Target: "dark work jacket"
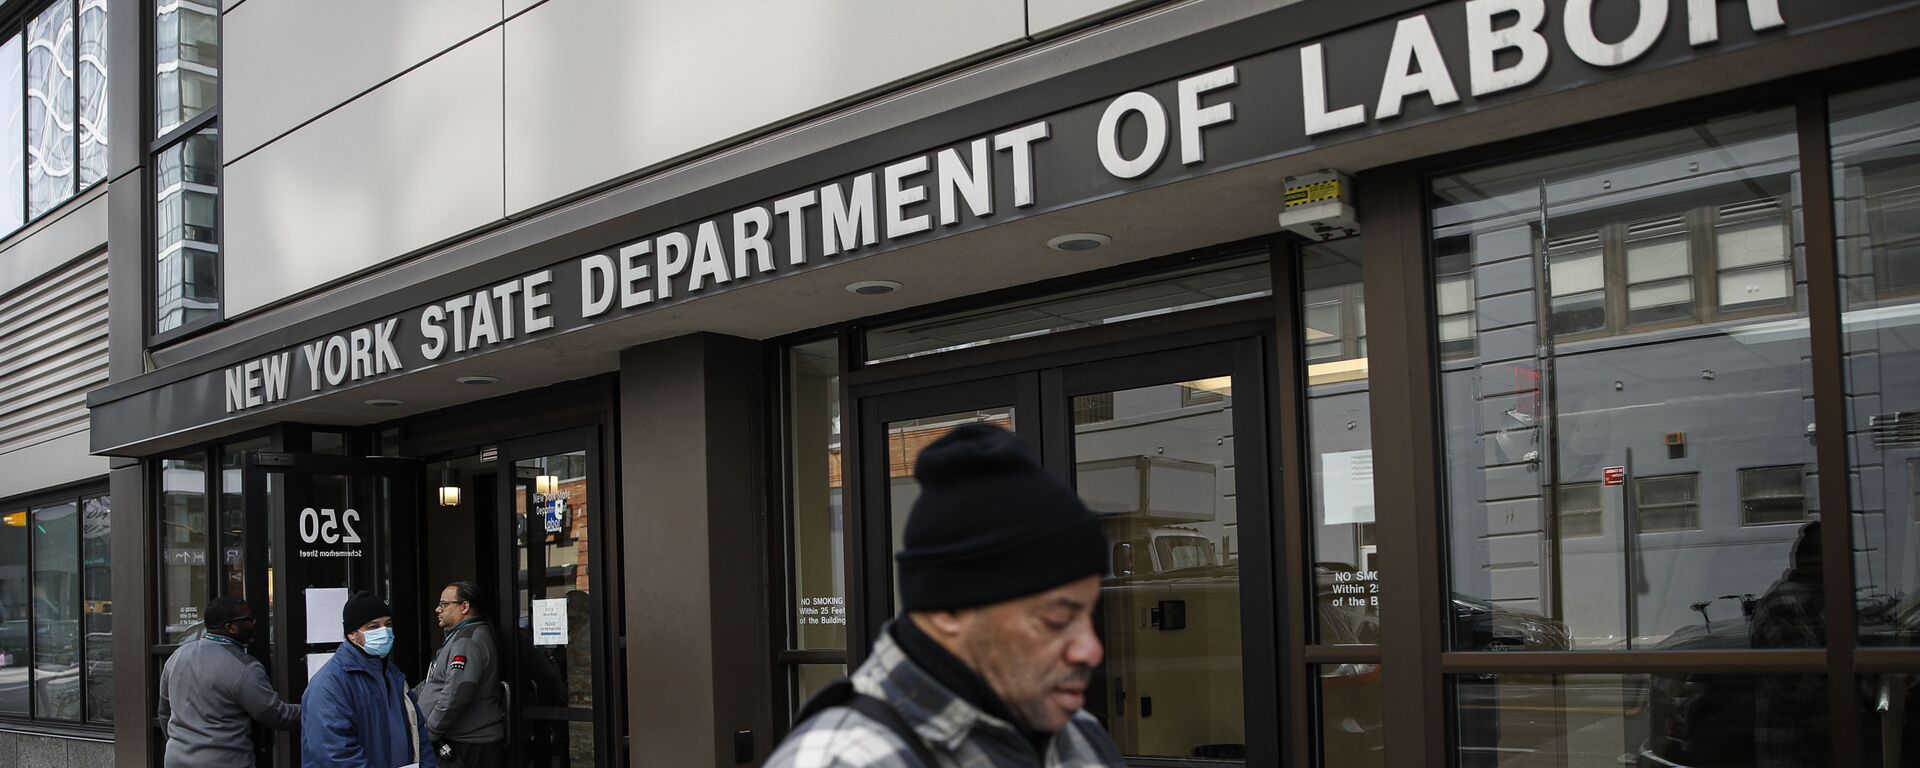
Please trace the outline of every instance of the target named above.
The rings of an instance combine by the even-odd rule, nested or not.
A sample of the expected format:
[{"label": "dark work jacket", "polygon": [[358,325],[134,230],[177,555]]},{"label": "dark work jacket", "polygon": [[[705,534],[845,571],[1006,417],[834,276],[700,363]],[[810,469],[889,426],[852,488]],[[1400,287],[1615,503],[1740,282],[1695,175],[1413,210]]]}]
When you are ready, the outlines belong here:
[{"label": "dark work jacket", "polygon": [[498,657],[491,627],[479,620],[469,620],[447,632],[442,647],[431,664],[425,679],[414,691],[424,717],[424,723],[432,739],[471,744],[492,744],[506,741],[506,732],[501,697]]}]

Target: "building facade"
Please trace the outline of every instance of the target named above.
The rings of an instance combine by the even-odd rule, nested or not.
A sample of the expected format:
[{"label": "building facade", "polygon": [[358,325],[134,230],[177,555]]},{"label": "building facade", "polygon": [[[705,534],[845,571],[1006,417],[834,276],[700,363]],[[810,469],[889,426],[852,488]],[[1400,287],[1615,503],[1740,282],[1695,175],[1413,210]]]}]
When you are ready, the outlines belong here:
[{"label": "building facade", "polygon": [[[516,763],[559,766],[754,765],[770,752],[808,692],[859,664],[894,609],[891,553],[914,497],[917,450],[957,424],[986,421],[1017,431],[1104,517],[1113,552],[1098,620],[1108,653],[1087,704],[1137,765],[1906,765],[1920,759],[1920,59],[1920,4],[1901,0],[1273,0],[758,3],[38,0],[0,5],[0,400],[0,761],[54,764],[158,765],[154,681],[215,595],[245,596],[268,621],[253,650],[290,697],[338,645],[338,600],[366,588],[394,601],[400,665],[417,679],[434,649],[430,596],[454,578],[479,582],[502,644]],[[297,738],[261,733],[262,764],[297,765]]]}]

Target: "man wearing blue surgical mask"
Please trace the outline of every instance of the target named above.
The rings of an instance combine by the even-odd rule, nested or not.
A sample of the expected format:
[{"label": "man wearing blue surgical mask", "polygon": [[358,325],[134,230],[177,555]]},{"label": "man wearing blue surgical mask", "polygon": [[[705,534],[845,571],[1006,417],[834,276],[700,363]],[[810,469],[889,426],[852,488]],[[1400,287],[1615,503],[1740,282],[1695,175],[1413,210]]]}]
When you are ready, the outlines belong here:
[{"label": "man wearing blue surgical mask", "polygon": [[386,601],[367,591],[352,595],[343,610],[343,627],[347,641],[311,680],[302,700],[301,763],[309,768],[338,766],[354,768],[434,768],[436,763],[420,713],[402,672],[387,659],[393,648],[392,610]]}]

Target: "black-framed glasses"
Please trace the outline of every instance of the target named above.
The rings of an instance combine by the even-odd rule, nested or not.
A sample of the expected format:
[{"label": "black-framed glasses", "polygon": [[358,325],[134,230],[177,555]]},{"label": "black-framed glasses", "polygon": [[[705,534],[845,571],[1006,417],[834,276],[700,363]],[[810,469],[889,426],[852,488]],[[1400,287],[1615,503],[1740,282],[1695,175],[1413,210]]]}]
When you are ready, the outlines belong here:
[{"label": "black-framed glasses", "polygon": [[450,601],[444,600],[440,600],[436,602],[436,608],[443,608],[454,605],[464,604],[469,601],[459,600]]}]

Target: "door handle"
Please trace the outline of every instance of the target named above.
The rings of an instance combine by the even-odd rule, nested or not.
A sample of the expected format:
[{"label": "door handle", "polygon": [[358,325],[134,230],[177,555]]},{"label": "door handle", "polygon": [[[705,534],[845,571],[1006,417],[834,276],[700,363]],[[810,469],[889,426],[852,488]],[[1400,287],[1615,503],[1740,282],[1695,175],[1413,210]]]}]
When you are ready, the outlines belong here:
[{"label": "door handle", "polygon": [[1114,677],[1115,701],[1115,716],[1125,716],[1125,704],[1127,696],[1126,692],[1124,688],[1123,678],[1119,677]]}]

